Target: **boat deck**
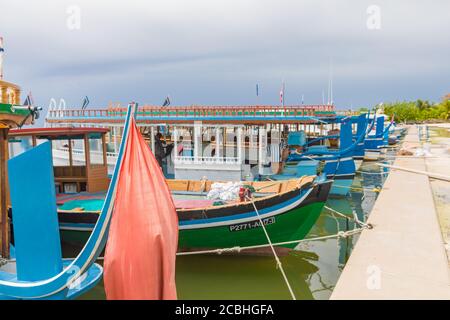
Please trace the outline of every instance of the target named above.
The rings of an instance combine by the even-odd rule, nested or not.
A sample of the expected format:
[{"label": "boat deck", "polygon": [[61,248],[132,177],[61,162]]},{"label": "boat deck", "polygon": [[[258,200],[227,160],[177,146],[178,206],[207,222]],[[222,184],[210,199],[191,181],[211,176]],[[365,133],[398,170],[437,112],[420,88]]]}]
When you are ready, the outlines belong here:
[{"label": "boat deck", "polygon": [[[57,204],[60,211],[71,210],[85,212],[100,212],[105,196],[105,192],[92,193],[82,192],[83,193],[65,194],[57,194]],[[189,209],[206,207],[214,205],[215,200],[205,199],[205,195],[172,195],[176,209]]]}]

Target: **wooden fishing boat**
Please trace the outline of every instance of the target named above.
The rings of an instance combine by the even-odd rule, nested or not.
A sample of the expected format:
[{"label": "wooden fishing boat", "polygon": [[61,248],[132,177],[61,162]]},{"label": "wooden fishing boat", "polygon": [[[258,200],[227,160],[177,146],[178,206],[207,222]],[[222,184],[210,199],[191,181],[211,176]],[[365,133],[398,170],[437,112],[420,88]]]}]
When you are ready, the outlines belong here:
[{"label": "wooden fishing boat", "polygon": [[385,128],[385,117],[381,115],[377,117],[377,113],[374,116],[373,122],[376,123],[375,134],[369,134],[366,139],[364,147],[365,151],[364,160],[369,161],[376,161],[385,158],[386,148],[389,144],[389,131],[394,123],[394,119],[393,116],[389,124]]},{"label": "wooden fishing boat", "polygon": [[[315,182],[315,176],[306,176],[299,179],[273,182],[246,182],[246,186],[257,190],[253,195],[252,201],[239,201],[219,202],[212,200],[198,199],[205,196],[214,182],[210,181],[166,180],[172,192],[179,219],[179,249],[206,248],[220,248],[266,244],[267,240],[261,227],[260,220],[264,223],[273,243],[303,239],[308,233],[318,218],[327,199],[333,181]],[[102,203],[103,195],[82,193],[59,198],[58,203],[58,214],[63,240],[71,242],[81,242],[87,239],[97,219]],[[295,244],[290,244],[285,247],[295,247]]]},{"label": "wooden fishing boat", "polygon": [[[305,176],[273,182],[268,181],[254,182],[244,182],[249,187],[254,188],[253,201],[237,201],[219,202],[206,199],[206,195],[214,181],[178,180],[167,180],[176,205],[179,219],[179,249],[192,248],[220,248],[232,246],[245,246],[267,243],[256,209],[267,228],[272,242],[280,242],[301,239],[307,234],[319,216],[330,191],[331,181],[316,182],[315,176]],[[109,130],[98,128],[32,128],[10,131],[10,145],[23,145],[27,140],[34,146],[44,140],[51,140],[53,144],[54,174],[57,205],[62,241],[84,243],[96,223],[104,201],[105,191],[109,183],[107,172],[105,136]],[[56,159],[62,146],[66,146],[69,155],[67,163],[60,163]],[[77,139],[85,151],[82,159],[78,159],[73,150]]]}]

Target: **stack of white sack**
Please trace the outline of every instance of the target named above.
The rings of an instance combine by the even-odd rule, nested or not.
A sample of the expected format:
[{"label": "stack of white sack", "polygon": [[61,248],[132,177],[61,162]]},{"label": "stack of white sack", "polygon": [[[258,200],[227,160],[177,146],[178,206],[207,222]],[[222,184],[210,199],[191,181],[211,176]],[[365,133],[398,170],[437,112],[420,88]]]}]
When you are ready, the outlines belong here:
[{"label": "stack of white sack", "polygon": [[213,183],[210,190],[207,195],[207,199],[214,200],[221,200],[225,201],[234,200],[238,199],[240,187],[242,186],[242,182],[228,182],[226,183]]}]

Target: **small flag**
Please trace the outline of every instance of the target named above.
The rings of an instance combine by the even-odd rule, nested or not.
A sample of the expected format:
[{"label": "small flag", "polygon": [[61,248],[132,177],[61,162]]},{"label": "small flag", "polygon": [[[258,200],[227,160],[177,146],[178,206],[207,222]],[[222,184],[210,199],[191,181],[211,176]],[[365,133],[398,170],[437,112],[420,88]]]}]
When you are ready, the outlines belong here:
[{"label": "small flag", "polygon": [[280,91],[280,102],[284,107],[284,96],[285,86],[283,81],[282,87]]},{"label": "small flag", "polygon": [[302,93],[301,102],[302,106],[304,103],[304,96]]},{"label": "small flag", "polygon": [[259,87],[257,83],[256,86],[256,96],[259,96]]},{"label": "small flag", "polygon": [[81,109],[83,110],[86,109],[86,108],[88,105],[90,101],[89,100],[87,96],[85,96],[85,98],[83,100]]},{"label": "small flag", "polygon": [[32,97],[31,92],[27,95],[27,96],[23,104],[25,106],[32,106],[34,103],[34,101]]},{"label": "small flag", "polygon": [[164,101],[162,106],[165,107],[165,106],[169,106],[171,102],[170,103],[170,99],[168,95]]}]

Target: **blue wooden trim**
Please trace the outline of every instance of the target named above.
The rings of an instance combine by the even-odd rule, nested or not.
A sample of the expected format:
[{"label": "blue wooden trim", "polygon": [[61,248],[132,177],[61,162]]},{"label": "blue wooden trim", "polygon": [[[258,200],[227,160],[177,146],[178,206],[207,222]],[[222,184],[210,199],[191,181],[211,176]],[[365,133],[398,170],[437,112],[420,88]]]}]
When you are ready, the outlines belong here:
[{"label": "blue wooden trim", "polygon": [[8,281],[0,280],[0,294],[17,298],[43,298],[52,296],[65,289],[74,281],[80,277],[95,261],[103,249],[107,239],[110,220],[111,220],[113,201],[116,193],[117,181],[121,166],[124,152],[128,139],[132,109],[129,105],[126,118],[123,137],[119,150],[118,163],[115,167],[113,176],[102,209],[101,213],[93,231],[84,247],[77,257],[62,272],[55,276],[45,280],[30,282]]},{"label": "blue wooden trim", "polygon": [[10,184],[10,192],[11,198],[14,236],[15,240],[17,269],[17,278],[21,281],[35,281],[50,278],[62,271],[62,257],[56,203],[53,169],[51,143],[47,141],[13,158],[8,161],[8,172]]}]

